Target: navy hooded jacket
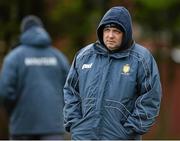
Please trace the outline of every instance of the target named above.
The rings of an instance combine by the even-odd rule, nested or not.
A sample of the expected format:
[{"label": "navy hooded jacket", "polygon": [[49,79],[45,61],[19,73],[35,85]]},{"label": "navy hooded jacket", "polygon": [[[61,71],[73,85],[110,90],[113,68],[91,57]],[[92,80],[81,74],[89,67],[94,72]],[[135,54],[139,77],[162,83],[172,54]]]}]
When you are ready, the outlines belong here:
[{"label": "navy hooded jacket", "polygon": [[[97,33],[99,41],[91,44],[80,50],[76,55],[68,75],[64,89],[64,97],[65,101],[64,114],[64,119],[66,130],[72,132],[72,139],[82,139],[86,140],[93,139],[101,140],[140,139],[142,134],[146,133],[155,121],[155,119],[158,115],[160,107],[161,95],[161,87],[159,73],[155,60],[148,50],[132,41],[132,33],[131,18],[127,10],[123,7],[112,7],[105,15],[98,26]],[[124,32],[124,38],[121,47],[121,49],[111,53],[104,45],[102,35],[104,25],[109,24],[110,23],[115,23],[122,27]]]},{"label": "navy hooded jacket", "polygon": [[64,103],[63,92],[63,88],[68,71],[69,67],[69,64],[65,56],[55,48],[51,47],[51,40],[48,34],[44,28],[37,26],[33,26],[23,33],[20,38],[21,45],[20,45],[13,50],[5,57],[3,65],[1,72],[0,83],[0,97],[1,103],[4,103],[9,112],[10,116],[10,124],[9,122],[10,135],[21,135],[44,134],[49,134],[64,133],[63,120],[63,110]]}]

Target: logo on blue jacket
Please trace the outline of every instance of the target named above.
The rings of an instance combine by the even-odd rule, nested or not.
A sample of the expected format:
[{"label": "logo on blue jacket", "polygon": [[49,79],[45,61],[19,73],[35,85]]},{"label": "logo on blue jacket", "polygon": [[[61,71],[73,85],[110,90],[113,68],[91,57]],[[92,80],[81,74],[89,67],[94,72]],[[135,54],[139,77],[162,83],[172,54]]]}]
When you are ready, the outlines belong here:
[{"label": "logo on blue jacket", "polygon": [[129,64],[125,64],[122,69],[122,74],[124,74],[128,75],[130,71],[130,65]]},{"label": "logo on blue jacket", "polygon": [[82,69],[88,69],[92,67],[92,63],[88,64],[83,64]]}]

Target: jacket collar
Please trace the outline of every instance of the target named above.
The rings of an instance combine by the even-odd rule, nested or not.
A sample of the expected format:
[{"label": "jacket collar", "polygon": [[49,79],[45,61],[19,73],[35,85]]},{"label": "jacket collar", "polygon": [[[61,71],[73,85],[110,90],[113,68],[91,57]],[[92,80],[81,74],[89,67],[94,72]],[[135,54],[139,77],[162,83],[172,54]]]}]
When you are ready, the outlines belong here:
[{"label": "jacket collar", "polygon": [[95,53],[105,55],[103,56],[108,56],[113,58],[118,59],[122,58],[127,57],[129,56],[130,52],[134,46],[135,43],[134,43],[130,46],[131,47],[125,50],[121,50],[116,52],[112,52],[110,51],[103,45],[99,42],[97,41],[94,45],[94,49]]}]

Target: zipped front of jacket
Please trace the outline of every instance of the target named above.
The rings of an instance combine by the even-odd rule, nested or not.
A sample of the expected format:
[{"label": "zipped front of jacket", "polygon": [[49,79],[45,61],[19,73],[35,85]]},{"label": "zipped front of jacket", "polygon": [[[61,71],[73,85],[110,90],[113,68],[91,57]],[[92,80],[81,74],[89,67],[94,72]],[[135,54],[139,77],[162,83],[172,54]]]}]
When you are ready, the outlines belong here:
[{"label": "zipped front of jacket", "polygon": [[[111,72],[111,68],[112,62],[114,59],[117,60],[128,57],[129,53],[129,52],[124,53],[123,51],[122,54],[123,55],[116,53],[116,54],[108,52],[102,48],[102,51],[101,49],[98,51],[94,50],[95,52],[96,53],[92,55],[91,53],[84,55],[81,59],[81,61],[79,60],[77,60],[77,62],[81,62],[81,64],[76,64],[80,67],[77,68],[80,68],[78,72],[80,74],[79,79],[83,81],[81,82],[80,80],[80,88],[85,88],[81,90],[80,91],[80,95],[82,99],[94,99],[95,97],[95,106],[96,106],[94,110],[94,126],[96,133],[96,134],[99,138],[97,139],[100,139],[102,135],[101,134],[103,131],[102,126],[103,128],[103,124],[102,120],[104,117],[104,108],[106,108],[105,102],[106,97],[107,97],[112,93],[108,93],[108,84],[112,82],[109,81],[109,75]],[[89,80],[85,79],[90,73],[96,75],[97,72],[99,74],[98,78],[92,75],[90,78],[97,79],[95,86],[91,87],[89,83],[87,81]],[[90,86],[91,89],[97,89],[96,93],[93,93],[93,98],[92,96],[90,97],[88,96],[90,91],[88,91]],[[83,102],[82,104],[82,110],[84,106],[85,107],[86,107]],[[90,58],[96,58],[95,60],[93,59],[93,60]],[[86,114],[86,112],[85,115],[82,116],[85,118]],[[88,68],[88,64],[89,66],[91,68]],[[81,84],[81,83],[84,85],[83,87]],[[116,77],[115,73],[114,76],[115,77]],[[83,72],[88,71],[85,73]],[[115,100],[119,101],[118,99]],[[90,80],[93,81],[95,80]]]}]

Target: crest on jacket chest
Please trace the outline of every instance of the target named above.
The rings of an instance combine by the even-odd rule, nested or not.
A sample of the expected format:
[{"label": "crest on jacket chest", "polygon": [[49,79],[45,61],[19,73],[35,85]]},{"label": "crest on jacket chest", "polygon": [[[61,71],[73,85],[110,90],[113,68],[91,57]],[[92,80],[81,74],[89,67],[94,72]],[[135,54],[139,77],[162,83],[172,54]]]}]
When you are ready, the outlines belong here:
[{"label": "crest on jacket chest", "polygon": [[125,64],[122,68],[122,74],[129,75],[130,69],[130,65],[129,64]]}]

